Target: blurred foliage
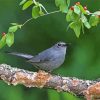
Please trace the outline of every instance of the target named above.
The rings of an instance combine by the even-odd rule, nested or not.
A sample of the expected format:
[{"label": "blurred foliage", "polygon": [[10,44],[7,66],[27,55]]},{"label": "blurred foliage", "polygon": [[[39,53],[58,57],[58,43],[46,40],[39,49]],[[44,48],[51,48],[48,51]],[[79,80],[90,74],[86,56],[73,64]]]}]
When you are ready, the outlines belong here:
[{"label": "blurred foliage", "polygon": [[[54,71],[54,73],[59,74],[63,76],[72,76],[84,79],[96,79],[100,77],[100,45],[99,47],[100,41],[100,24],[96,27],[94,27],[89,30],[85,29],[85,35],[81,34],[79,39],[78,37],[77,39],[72,29],[67,31],[66,26],[69,26],[68,25],[65,20],[65,15],[63,14],[58,13],[54,14],[42,17],[39,18],[30,22],[23,27],[22,30],[18,30],[14,35],[15,35],[15,43],[11,48],[5,47],[4,48],[0,50],[0,63],[6,63],[16,67],[26,69],[26,70],[37,71],[33,66],[25,62],[23,59],[5,54],[4,52],[7,51],[14,51],[27,53],[32,54],[34,55],[43,50],[47,48],[48,48],[54,44],[59,41],[70,42],[71,44],[68,49],[65,62],[62,66]],[[15,86],[9,86],[5,83],[1,81],[0,82],[0,99],[3,100],[53,100],[51,99],[60,100],[84,100],[81,98],[79,98],[70,94],[61,92],[62,93],[59,93],[54,90],[48,89],[28,88],[25,87],[21,85]],[[7,32],[9,25],[9,23],[15,22],[22,23],[27,19],[31,17],[31,9],[27,9],[26,11],[21,11],[21,7],[19,5],[20,0],[0,0],[0,33],[5,32]],[[100,4],[99,0],[98,1],[92,0],[81,0],[81,4],[86,5],[87,5],[89,10],[92,12],[96,11],[100,8]],[[57,9],[54,4],[54,0],[39,0],[47,9],[49,11],[53,11]],[[71,0],[71,4],[73,5],[78,0]],[[1,33],[0,35],[0,39],[2,37]]]}]

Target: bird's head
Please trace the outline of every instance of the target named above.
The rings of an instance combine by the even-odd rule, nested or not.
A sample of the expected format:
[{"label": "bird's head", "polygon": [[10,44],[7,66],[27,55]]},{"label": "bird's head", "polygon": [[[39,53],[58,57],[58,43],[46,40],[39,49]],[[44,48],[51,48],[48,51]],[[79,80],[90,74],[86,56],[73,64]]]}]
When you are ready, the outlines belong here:
[{"label": "bird's head", "polygon": [[64,42],[59,42],[55,44],[56,47],[61,48],[66,48],[67,46],[68,45]]},{"label": "bird's head", "polygon": [[55,44],[54,47],[55,48],[58,50],[66,51],[67,47],[70,43],[60,42],[59,42]]}]

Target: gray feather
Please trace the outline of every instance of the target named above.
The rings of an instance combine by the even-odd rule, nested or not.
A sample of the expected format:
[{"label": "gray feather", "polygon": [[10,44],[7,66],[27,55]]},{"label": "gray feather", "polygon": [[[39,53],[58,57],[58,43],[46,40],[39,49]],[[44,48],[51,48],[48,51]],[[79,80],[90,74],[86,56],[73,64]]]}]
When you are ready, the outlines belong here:
[{"label": "gray feather", "polygon": [[27,54],[15,52],[6,52],[9,54],[13,55],[27,59],[30,59],[34,56]]}]

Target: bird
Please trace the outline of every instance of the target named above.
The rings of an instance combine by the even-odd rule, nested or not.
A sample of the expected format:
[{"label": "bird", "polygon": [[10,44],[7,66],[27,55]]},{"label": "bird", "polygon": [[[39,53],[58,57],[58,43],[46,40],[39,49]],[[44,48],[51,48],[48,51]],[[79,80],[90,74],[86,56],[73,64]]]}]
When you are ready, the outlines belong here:
[{"label": "bird", "polygon": [[62,42],[58,42],[51,47],[41,52],[36,55],[33,56],[29,54],[20,53],[16,52],[6,52],[9,54],[24,58],[28,61],[27,62],[31,63],[31,64],[37,68],[45,71],[50,72],[59,67],[64,63],[66,52],[68,45],[67,44],[69,43]]}]

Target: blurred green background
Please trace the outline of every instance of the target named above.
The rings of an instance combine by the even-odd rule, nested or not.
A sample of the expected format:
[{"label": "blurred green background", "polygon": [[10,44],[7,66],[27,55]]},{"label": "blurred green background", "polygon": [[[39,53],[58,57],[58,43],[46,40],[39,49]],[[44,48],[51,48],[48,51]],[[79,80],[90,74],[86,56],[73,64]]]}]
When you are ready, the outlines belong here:
[{"label": "blurred green background", "polygon": [[[63,76],[72,76],[84,79],[96,79],[100,77],[100,25],[89,30],[85,30],[85,35],[81,34],[80,38],[76,38],[75,33],[71,30],[66,31],[68,24],[65,20],[65,15],[60,13],[55,13],[57,14],[54,14],[42,17],[39,18],[30,22],[23,27],[22,30],[18,30],[15,34],[15,41],[14,45],[10,48],[6,47],[0,50],[0,63],[6,63],[16,67],[24,69],[34,71],[38,71],[33,66],[27,63],[22,59],[17,57],[8,55],[3,52],[6,51],[14,51],[27,53],[35,55],[36,54],[43,50],[48,48],[54,44],[59,41],[69,42],[72,43],[69,47],[67,52],[66,59],[63,65],[59,68],[54,71],[54,73],[59,74]],[[5,83],[1,81],[0,82],[0,100],[54,100],[84,100],[83,98],[79,98],[67,93],[63,93],[63,92],[59,93],[54,90],[48,89],[28,88],[24,86],[20,85],[16,86],[9,86]],[[0,33],[5,32],[7,32],[10,23],[15,22],[22,23],[26,20],[31,17],[31,8],[25,11],[22,11],[20,6],[19,5],[20,0],[0,0]],[[90,11],[93,12],[100,9],[100,1],[98,0],[79,0],[84,6],[88,5],[87,6]],[[47,9],[49,11],[53,11],[58,9],[55,7],[54,0],[39,0]],[[71,4],[73,5],[78,0],[71,0]],[[0,36],[1,38],[1,33]]]}]

